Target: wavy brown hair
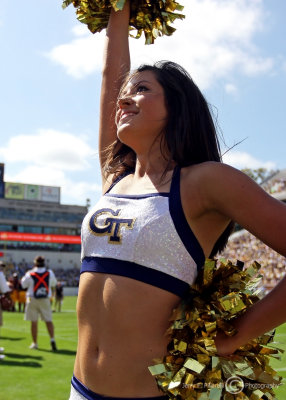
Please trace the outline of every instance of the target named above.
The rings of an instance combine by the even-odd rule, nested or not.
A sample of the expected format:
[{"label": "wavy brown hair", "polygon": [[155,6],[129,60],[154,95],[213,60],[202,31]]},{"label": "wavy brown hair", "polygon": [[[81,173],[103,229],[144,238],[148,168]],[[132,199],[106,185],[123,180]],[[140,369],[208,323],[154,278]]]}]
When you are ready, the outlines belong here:
[{"label": "wavy brown hair", "polygon": [[[151,65],[141,65],[137,70],[127,77],[121,88],[121,93],[128,81],[135,75],[144,71],[152,71],[163,88],[168,117],[163,134],[160,134],[161,151],[168,164],[162,176],[167,172],[170,164],[174,162],[181,167],[185,167],[207,161],[212,161],[221,162],[221,152],[217,133],[210,107],[203,95],[186,70],[176,63],[168,61],[161,61]],[[136,153],[129,147],[118,139],[105,150],[106,158],[106,162],[104,170],[106,177],[111,174],[117,176],[130,171],[134,171],[136,162]],[[233,223],[230,223],[215,245],[211,255],[213,256],[224,248],[228,238],[233,229]]]}]

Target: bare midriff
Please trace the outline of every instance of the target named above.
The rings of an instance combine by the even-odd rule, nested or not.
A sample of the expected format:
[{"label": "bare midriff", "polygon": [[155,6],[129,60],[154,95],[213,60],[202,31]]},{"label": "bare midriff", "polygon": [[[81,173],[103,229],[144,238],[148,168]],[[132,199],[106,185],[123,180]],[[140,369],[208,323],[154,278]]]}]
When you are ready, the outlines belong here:
[{"label": "bare midriff", "polygon": [[166,332],[170,324],[170,318],[174,309],[180,301],[179,297],[169,292],[142,282],[121,276],[98,273],[85,272],[81,274],[79,294],[77,303],[78,325],[78,346],[74,372],[75,377],[91,390],[102,395],[114,397],[150,397],[163,395],[158,389],[155,379],[148,370],[148,366],[153,365],[153,360],[163,357],[166,353],[169,339]]}]

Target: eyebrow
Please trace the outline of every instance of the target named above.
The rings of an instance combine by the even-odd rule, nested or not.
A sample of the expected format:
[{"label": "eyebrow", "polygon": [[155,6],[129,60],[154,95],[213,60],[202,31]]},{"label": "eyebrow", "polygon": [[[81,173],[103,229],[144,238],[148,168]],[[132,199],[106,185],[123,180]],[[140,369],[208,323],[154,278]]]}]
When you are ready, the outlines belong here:
[{"label": "eyebrow", "polygon": [[136,87],[144,82],[147,83],[152,83],[150,81],[146,80],[142,80],[138,82],[133,86]]},{"label": "eyebrow", "polygon": [[[137,88],[140,84],[145,83],[151,84],[151,82],[147,80],[142,80],[138,82],[131,86],[134,88]],[[126,90],[125,88],[122,92],[122,94],[126,94]],[[130,80],[129,82],[126,84],[130,83]],[[124,87],[126,88],[127,85]]]}]

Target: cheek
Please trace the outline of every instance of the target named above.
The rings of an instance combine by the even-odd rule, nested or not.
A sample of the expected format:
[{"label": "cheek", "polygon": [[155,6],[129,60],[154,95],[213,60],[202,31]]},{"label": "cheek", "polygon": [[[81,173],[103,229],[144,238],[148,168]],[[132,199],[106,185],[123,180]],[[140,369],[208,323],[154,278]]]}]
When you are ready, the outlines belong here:
[{"label": "cheek", "polygon": [[152,103],[154,104],[149,104],[147,108],[145,108],[145,112],[147,116],[150,120],[157,121],[163,121],[167,119],[167,110],[165,106],[159,103]]},{"label": "cheek", "polygon": [[154,108],[154,119],[158,121],[160,123],[165,124],[167,120],[167,110],[164,106],[160,105],[162,106],[158,106],[155,110]]},{"label": "cheek", "polygon": [[119,111],[121,110],[117,110],[116,112],[114,122],[115,120],[115,125],[118,126],[119,120]]},{"label": "cheek", "polygon": [[161,96],[151,105],[150,110],[151,114],[159,121],[163,121],[167,119],[167,109],[165,103],[165,101],[162,101],[162,97]]},{"label": "cheek", "polygon": [[162,117],[166,122],[168,115],[167,109],[165,105],[164,104],[161,108],[161,113]]}]

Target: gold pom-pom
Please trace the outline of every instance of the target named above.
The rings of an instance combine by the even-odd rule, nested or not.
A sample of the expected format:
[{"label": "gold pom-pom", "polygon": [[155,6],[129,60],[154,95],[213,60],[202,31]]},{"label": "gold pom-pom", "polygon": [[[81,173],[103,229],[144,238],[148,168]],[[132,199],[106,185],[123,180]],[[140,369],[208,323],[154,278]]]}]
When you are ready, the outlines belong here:
[{"label": "gold pom-pom", "polygon": [[218,328],[231,337],[236,331],[231,322],[243,313],[258,300],[260,278],[257,274],[261,266],[256,262],[246,269],[243,268],[243,262],[239,262],[235,265],[229,261],[223,260],[207,260],[195,283],[190,289],[188,297],[181,302],[175,313],[170,331],[171,340],[168,346],[168,354],[149,369],[156,380],[159,388],[172,399],[189,400],[232,400],[237,399],[244,400],[275,399],[273,388],[279,385],[282,379],[269,365],[270,357],[279,358],[280,349],[269,345],[273,340],[274,332],[267,333],[250,341],[245,345],[236,350],[232,357],[221,357],[216,354],[215,338]]},{"label": "gold pom-pom", "polygon": [[[182,6],[174,0],[131,0],[130,31],[137,30],[136,35],[130,34],[132,37],[139,38],[144,31],[146,44],[152,44],[157,37],[165,35],[170,36],[176,29],[170,25],[177,19],[183,19],[185,16],[177,11],[183,11],[183,6]],[[65,8],[71,4],[75,7],[78,20],[83,23],[87,24],[89,30],[93,33],[99,32],[103,29],[107,27],[110,13],[112,8],[116,11],[123,9],[125,0],[64,0],[62,7]]]}]

